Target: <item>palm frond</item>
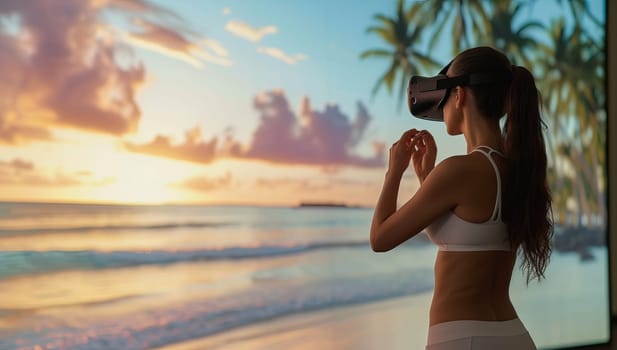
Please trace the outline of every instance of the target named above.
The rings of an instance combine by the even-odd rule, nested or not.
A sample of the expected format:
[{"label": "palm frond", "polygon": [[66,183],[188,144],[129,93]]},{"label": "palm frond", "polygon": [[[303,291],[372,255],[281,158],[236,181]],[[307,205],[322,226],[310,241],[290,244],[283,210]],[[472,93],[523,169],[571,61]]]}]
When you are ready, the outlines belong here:
[{"label": "palm frond", "polygon": [[363,59],[371,57],[390,57],[394,54],[392,53],[394,52],[382,49],[370,49],[372,50],[367,50],[362,53],[361,52],[360,58]]},{"label": "palm frond", "polygon": [[367,33],[375,33],[381,37],[382,39],[388,43],[392,44],[396,44],[396,37],[394,33],[388,28],[378,27],[374,26],[372,27],[368,27],[366,30]]},{"label": "palm frond", "polygon": [[375,85],[372,90],[372,95],[374,96],[382,85],[385,84],[389,94],[391,94],[394,78],[398,65],[397,60],[392,60],[390,67],[386,71],[377,81]]}]

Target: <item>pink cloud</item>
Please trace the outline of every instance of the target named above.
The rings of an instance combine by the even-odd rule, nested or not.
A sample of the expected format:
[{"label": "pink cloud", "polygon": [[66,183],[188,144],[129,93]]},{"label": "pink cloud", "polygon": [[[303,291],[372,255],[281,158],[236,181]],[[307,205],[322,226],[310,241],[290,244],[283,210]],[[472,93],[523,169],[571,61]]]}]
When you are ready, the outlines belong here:
[{"label": "pink cloud", "polygon": [[327,105],[323,111],[319,111],[312,108],[307,97],[302,100],[299,117],[295,115],[282,91],[271,91],[258,95],[254,100],[254,106],[260,113],[261,123],[253,134],[253,139],[242,157],[264,160],[275,163],[332,166],[381,167],[384,163],[384,153],[383,149],[376,148],[374,156],[369,157],[361,156],[353,153],[354,148],[358,145],[370,120],[370,116],[362,103],[358,102],[356,118],[352,122],[349,117],[342,113],[337,105]]},{"label": "pink cloud", "polygon": [[0,143],[11,144],[18,144],[28,140],[50,140],[52,137],[50,132],[45,128],[38,125],[29,125],[24,115],[16,110],[17,97],[19,96],[21,88],[26,79],[27,61],[26,53],[18,41],[14,40],[11,36],[0,31],[0,71],[2,71],[2,79],[0,79]]},{"label": "pink cloud", "polygon": [[29,171],[34,169],[34,165],[32,162],[23,160],[18,158],[16,158],[11,161],[0,161],[0,168],[4,170],[5,171],[12,171],[16,173],[23,171]]},{"label": "pink cloud", "polygon": [[147,70],[133,55],[133,51],[117,34],[119,30],[106,22],[106,11],[112,10],[115,14],[131,18],[138,30],[128,36],[193,63],[209,62],[225,65],[231,64],[226,49],[214,40],[204,38],[185,28],[182,19],[174,12],[146,0],[110,0],[88,1],[78,0],[40,1],[2,0],[0,4],[0,19],[9,17],[11,21],[0,21],[0,71],[4,72],[0,84],[0,143],[17,144],[33,141],[53,139],[52,128],[67,127],[115,135],[123,135],[135,131],[141,118],[141,110],[136,101],[136,93],[145,80]]},{"label": "pink cloud", "polygon": [[343,166],[370,167],[380,167],[384,165],[385,148],[382,143],[374,142],[374,154],[370,156],[362,156],[354,153],[355,148],[362,140],[371,118],[363,104],[358,102],[356,117],[353,121],[339,110],[338,105],[327,105],[323,111],[313,110],[307,97],[302,100],[299,117],[292,111],[283,91],[269,91],[254,97],[254,106],[260,114],[260,123],[253,134],[252,140],[247,144],[243,145],[228,132],[219,143],[217,136],[207,141],[202,139],[201,130],[197,127],[187,132],[183,142],[174,144],[168,136],[158,135],[150,143],[142,144],[125,143],[128,150],[157,156],[199,163],[210,163],[220,158],[228,158],[251,159],[282,164],[319,166],[325,169],[331,169]]},{"label": "pink cloud", "polygon": [[0,116],[0,143],[3,143],[13,145],[26,143],[33,140],[44,141],[49,141],[53,139],[51,132],[45,128],[41,127],[24,125],[18,122],[3,120]]},{"label": "pink cloud", "polygon": [[106,185],[113,181],[112,179],[93,179],[89,171],[81,171],[67,174],[67,173],[58,171],[54,174],[44,174],[30,161],[16,158],[10,161],[6,161],[0,160],[0,185],[20,185],[49,187],[60,186],[97,185]]},{"label": "pink cloud", "polygon": [[179,144],[173,144],[171,138],[166,136],[158,135],[149,143],[140,145],[128,142],[124,145],[129,151],[162,157],[175,159],[198,163],[211,163],[217,155],[217,146],[218,140],[215,136],[208,141],[202,140],[200,127],[196,127],[185,133],[184,142]]},{"label": "pink cloud", "polygon": [[3,127],[0,138],[7,142],[13,143],[20,138],[27,139],[50,139],[49,127],[59,125],[99,132],[120,135],[135,130],[140,117],[140,111],[135,101],[135,91],[145,78],[145,68],[140,64],[120,66],[116,60],[118,46],[112,41],[103,39],[99,34],[104,26],[101,17],[101,8],[89,1],[69,0],[60,2],[48,1],[3,1],[0,7],[0,16],[14,15],[19,28],[16,34],[0,35],[0,46],[3,52],[0,56],[0,71],[11,71],[11,77],[0,82],[0,123]]},{"label": "pink cloud", "polygon": [[141,32],[133,33],[132,36],[154,42],[173,51],[177,51],[187,53],[194,44],[178,31],[171,28],[142,19],[135,19],[133,22],[143,30]]},{"label": "pink cloud", "polygon": [[145,19],[136,19],[132,22],[139,27],[139,31],[132,32],[127,37],[129,42],[148,48],[168,56],[174,57],[187,62],[197,67],[202,67],[202,61],[208,62],[219,65],[229,66],[233,63],[227,57],[227,50],[218,42],[211,39],[193,38],[195,35],[184,30],[178,29],[168,25],[159,24]]},{"label": "pink cloud", "polygon": [[108,0],[100,3],[107,6],[111,8],[116,8],[120,10],[131,12],[138,14],[151,14],[159,16],[172,18],[178,20],[182,20],[176,13],[170,10],[157,5],[145,0]]}]

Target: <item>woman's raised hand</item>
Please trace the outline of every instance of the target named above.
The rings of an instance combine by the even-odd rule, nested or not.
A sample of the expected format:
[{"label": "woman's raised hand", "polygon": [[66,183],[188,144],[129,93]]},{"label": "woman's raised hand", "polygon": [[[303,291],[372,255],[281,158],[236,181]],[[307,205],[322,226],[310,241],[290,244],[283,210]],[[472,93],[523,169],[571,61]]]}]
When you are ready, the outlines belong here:
[{"label": "woman's raised hand", "polygon": [[434,167],[436,158],[437,148],[433,137],[428,131],[424,130],[419,131],[415,129],[411,129],[404,132],[399,140],[392,145],[390,149],[388,173],[398,176],[401,176],[409,166],[410,162],[413,161],[414,170],[421,184]]},{"label": "woman's raised hand", "polygon": [[419,131],[415,129],[411,129],[404,132],[399,140],[392,144],[389,154],[388,175],[401,176],[409,166],[412,154],[412,139]]},{"label": "woman's raised hand", "polygon": [[435,165],[437,150],[436,144],[432,135],[427,130],[423,130],[414,134],[410,142],[411,153],[411,157],[416,175],[421,184],[424,180],[433,169]]}]

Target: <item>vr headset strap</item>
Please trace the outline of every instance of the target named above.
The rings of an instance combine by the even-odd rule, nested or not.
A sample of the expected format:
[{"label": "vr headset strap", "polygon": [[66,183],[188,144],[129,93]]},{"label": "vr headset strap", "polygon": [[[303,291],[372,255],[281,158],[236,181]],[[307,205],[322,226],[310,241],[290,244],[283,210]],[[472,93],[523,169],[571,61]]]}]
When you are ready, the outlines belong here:
[{"label": "vr headset strap", "polygon": [[474,73],[470,75],[469,80],[467,85],[472,86],[478,85],[491,84],[501,82],[508,82],[513,78],[510,72],[504,71],[506,72],[488,72]]},{"label": "vr headset strap", "polygon": [[[507,82],[511,80],[511,73],[507,72],[481,72],[479,73],[473,73],[469,75],[458,76],[451,78],[444,77],[446,78],[436,80],[433,89],[421,90],[424,91],[437,90],[451,88],[457,86],[473,86],[497,83],[500,82]],[[426,85],[431,85],[428,81]]]}]

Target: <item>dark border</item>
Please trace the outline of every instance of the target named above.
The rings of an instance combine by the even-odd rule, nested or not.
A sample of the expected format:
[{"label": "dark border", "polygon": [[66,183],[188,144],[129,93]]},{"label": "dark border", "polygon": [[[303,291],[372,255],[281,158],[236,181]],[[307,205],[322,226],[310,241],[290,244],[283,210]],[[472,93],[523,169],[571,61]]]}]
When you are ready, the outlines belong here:
[{"label": "dark border", "polygon": [[[606,225],[606,239],[608,255],[608,276],[609,334],[608,344],[611,349],[614,343],[613,334],[613,330],[616,324],[617,316],[613,314],[613,283],[612,279],[614,259],[611,254],[612,240],[612,234],[614,222],[611,216],[611,209],[612,205],[610,197],[612,187],[610,179],[612,158],[610,147],[609,148],[612,128],[611,117],[615,113],[616,102],[611,100],[610,81],[615,79],[613,70],[616,66],[617,57],[611,57],[611,50],[617,42],[617,38],[613,37],[609,40],[610,33],[609,22],[612,16],[613,9],[611,5],[615,6],[615,1],[605,0],[605,36],[604,41],[605,57],[604,61],[605,71],[605,82],[604,80],[606,119],[606,132],[605,153],[606,157],[605,176],[606,191],[605,195],[606,211],[607,218]],[[614,22],[617,18],[612,18]],[[617,137],[616,134],[611,136]]]},{"label": "dark border", "polygon": [[[614,263],[611,252],[612,242],[612,234],[614,222],[610,215],[612,205],[610,197],[612,188],[610,179],[611,169],[611,161],[612,155],[609,147],[612,127],[611,118],[616,108],[615,101],[611,102],[612,91],[610,91],[610,81],[614,79],[614,72],[616,57],[611,57],[611,50],[608,50],[616,43],[616,38],[608,39],[611,34],[609,28],[609,19],[614,16],[611,15],[613,11],[609,0],[605,0],[606,11],[605,20],[605,68],[606,76],[605,80],[606,108],[607,113],[606,116],[606,152],[606,191],[607,237],[606,241],[608,246],[608,270],[609,316],[609,339],[608,343],[612,348],[614,343],[613,334],[613,330],[616,324],[617,316],[613,314],[613,291],[613,284],[612,277],[613,273],[612,269]],[[612,1],[614,7],[616,2]],[[617,18],[612,18],[614,22]]]}]

